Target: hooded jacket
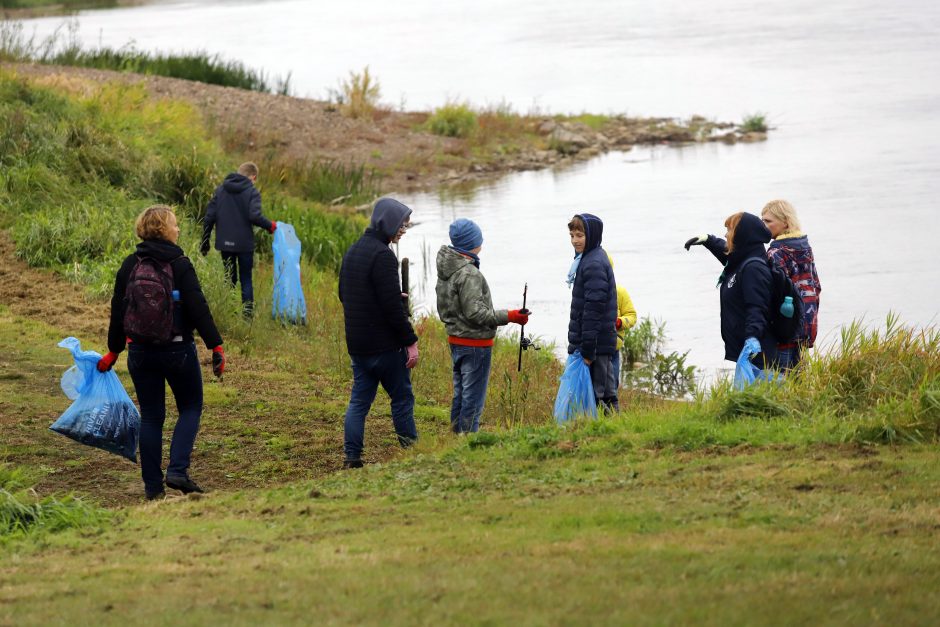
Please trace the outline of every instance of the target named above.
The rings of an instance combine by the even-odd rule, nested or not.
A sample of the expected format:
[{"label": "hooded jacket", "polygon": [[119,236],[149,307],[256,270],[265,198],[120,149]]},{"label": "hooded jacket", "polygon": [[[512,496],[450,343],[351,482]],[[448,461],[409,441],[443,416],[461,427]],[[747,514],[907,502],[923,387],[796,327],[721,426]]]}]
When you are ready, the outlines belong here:
[{"label": "hooded jacket", "polygon": [[135,253],[126,257],[117,273],[111,303],[111,311],[108,335],[108,349],[117,354],[124,350],[127,341],[123,324],[126,307],[125,295],[128,281],[140,255],[171,263],[174,279],[174,288],[180,292],[180,322],[183,340],[189,342],[193,341],[193,329],[197,330],[207,348],[211,349],[222,344],[222,339],[214,323],[209,307],[203,294],[193,265],[180,247],[165,240],[146,240],[138,243]]},{"label": "hooded jacket", "polygon": [[766,263],[750,263],[741,268],[744,261],[752,257],[765,258],[764,244],[770,241],[772,235],[760,218],[745,212],[735,231],[733,253],[727,254],[724,240],[711,235],[705,245],[719,261],[725,263],[720,285],[721,321],[721,332],[725,347],[725,360],[736,361],[747,338],[754,337],[761,343],[762,353],[752,358],[753,362],[761,367],[774,365],[777,361],[777,344],[769,325],[771,290],[771,273]]},{"label": "hooded jacket", "polygon": [[580,350],[582,357],[593,361],[597,355],[613,355],[616,351],[617,338],[615,328],[618,309],[616,286],[613,270],[606,253],[601,247],[603,224],[599,218],[590,214],[578,214],[585,224],[586,243],[573,285],[568,334],[568,354]]},{"label": "hooded jacket", "polygon": [[821,286],[814,261],[814,256],[806,235],[798,234],[781,234],[778,238],[771,242],[766,256],[783,270],[800,291],[803,303],[803,317],[801,330],[795,341],[806,347],[814,347],[818,325],[818,316]]},{"label": "hooded jacket", "polygon": [[253,225],[270,231],[273,223],[263,215],[261,209],[261,196],[249,177],[236,173],[230,173],[216,190],[207,207],[203,225],[203,250],[208,252],[208,243],[213,227],[216,227],[215,249],[224,252],[253,252],[255,247]]},{"label": "hooded jacket", "polygon": [[494,310],[487,281],[471,259],[449,246],[441,246],[437,256],[437,280],[436,289],[438,314],[445,325],[451,343],[460,344],[460,339],[481,340],[490,340],[486,344],[475,343],[472,345],[491,345],[498,326],[508,324],[508,310]]},{"label": "hooded jacket", "polygon": [[339,274],[338,296],[343,305],[347,348],[350,355],[371,355],[403,348],[415,343],[418,339],[409,320],[402,299],[397,259],[388,244],[411,213],[411,209],[396,200],[384,197],[376,203],[369,226],[360,238],[345,252]]}]

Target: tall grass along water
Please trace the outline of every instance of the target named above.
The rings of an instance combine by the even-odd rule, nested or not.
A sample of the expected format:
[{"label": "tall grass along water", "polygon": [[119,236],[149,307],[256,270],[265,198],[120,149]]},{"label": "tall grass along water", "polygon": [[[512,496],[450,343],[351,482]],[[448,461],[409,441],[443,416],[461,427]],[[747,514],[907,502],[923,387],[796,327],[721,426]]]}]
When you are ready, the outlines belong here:
[{"label": "tall grass along water", "polygon": [[[703,250],[684,251],[680,244],[694,233],[720,232],[724,217],[741,209],[757,212],[767,200],[783,197],[795,204],[815,251],[822,282],[820,336],[831,341],[839,327],[858,317],[877,322],[892,310],[915,326],[936,322],[940,272],[930,255],[940,229],[931,212],[940,189],[940,149],[933,140],[940,131],[940,84],[933,78],[940,63],[940,5],[922,0],[903,0],[892,4],[855,0],[750,3],[734,0],[697,5],[671,0],[655,3],[592,0],[576,5],[558,0],[440,4],[422,0],[391,4],[368,0],[353,5],[277,0],[258,5],[219,0],[199,3],[158,3],[130,9],[80,13],[78,36],[88,45],[122,46],[131,41],[143,51],[184,51],[199,47],[277,75],[291,74],[296,94],[322,97],[352,70],[365,67],[381,81],[384,102],[428,110],[459,101],[529,110],[706,117],[771,126],[770,140],[760,144],[639,147],[628,153],[613,153],[564,170],[515,174],[469,195],[408,197],[418,224],[402,241],[401,253],[414,260],[446,241],[447,225],[456,216],[472,217],[484,227],[483,267],[498,307],[516,306],[525,280],[530,286],[533,332],[563,343],[569,295],[563,279],[571,257],[565,224],[572,213],[589,210],[605,219],[605,245],[616,260],[618,280],[628,288],[641,315],[667,321],[668,350],[688,351],[688,364],[722,367],[715,278],[720,268]],[[416,263],[414,299],[433,309],[433,273],[422,276]],[[27,21],[38,35],[51,33],[61,18]],[[418,45],[387,47],[391,37]]]}]

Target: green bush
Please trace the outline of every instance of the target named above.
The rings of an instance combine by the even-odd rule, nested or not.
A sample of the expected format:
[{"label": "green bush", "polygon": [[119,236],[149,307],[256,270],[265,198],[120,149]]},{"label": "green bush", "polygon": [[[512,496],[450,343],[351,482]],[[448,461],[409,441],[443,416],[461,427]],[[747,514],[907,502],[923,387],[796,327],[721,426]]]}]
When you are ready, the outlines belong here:
[{"label": "green bush", "polygon": [[740,127],[743,132],[767,132],[768,128],[765,114],[757,113],[745,116]]},{"label": "green bush", "polygon": [[435,134],[450,137],[466,138],[473,134],[478,127],[478,121],[476,113],[466,104],[450,103],[435,110],[426,123],[429,131]]}]

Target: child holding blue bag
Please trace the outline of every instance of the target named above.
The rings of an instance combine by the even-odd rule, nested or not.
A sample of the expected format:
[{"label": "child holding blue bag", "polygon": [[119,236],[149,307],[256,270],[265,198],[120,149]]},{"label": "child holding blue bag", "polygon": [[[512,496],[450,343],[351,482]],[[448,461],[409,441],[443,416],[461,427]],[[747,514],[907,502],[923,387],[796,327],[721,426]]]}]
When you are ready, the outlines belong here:
[{"label": "child holding blue bag", "polygon": [[619,411],[617,388],[618,377],[613,374],[614,360],[617,350],[616,320],[618,316],[617,289],[613,269],[606,253],[601,246],[603,231],[603,222],[596,216],[587,213],[575,215],[568,224],[570,240],[575,252],[575,258],[568,275],[568,283],[572,291],[568,335],[568,355],[578,352],[589,369],[596,406],[609,411]]}]

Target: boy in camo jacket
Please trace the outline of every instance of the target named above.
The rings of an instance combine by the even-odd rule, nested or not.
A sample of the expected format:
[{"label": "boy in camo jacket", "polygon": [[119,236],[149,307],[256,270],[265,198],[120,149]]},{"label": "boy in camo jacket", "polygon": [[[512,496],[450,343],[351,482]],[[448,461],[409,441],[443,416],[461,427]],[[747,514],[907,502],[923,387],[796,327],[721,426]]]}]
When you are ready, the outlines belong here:
[{"label": "boy in camo jacket", "polygon": [[529,312],[525,310],[494,310],[487,281],[480,271],[479,255],[483,240],[481,228],[471,220],[460,217],[451,224],[449,230],[451,246],[443,245],[437,255],[437,269],[438,277],[436,288],[438,314],[445,325],[452,356],[454,395],[451,410],[451,427],[456,434],[479,431],[480,417],[483,411],[491,363],[492,348],[497,327],[510,323],[527,324]]}]

